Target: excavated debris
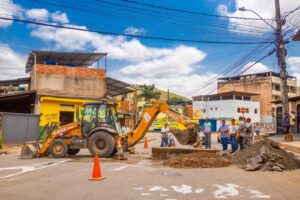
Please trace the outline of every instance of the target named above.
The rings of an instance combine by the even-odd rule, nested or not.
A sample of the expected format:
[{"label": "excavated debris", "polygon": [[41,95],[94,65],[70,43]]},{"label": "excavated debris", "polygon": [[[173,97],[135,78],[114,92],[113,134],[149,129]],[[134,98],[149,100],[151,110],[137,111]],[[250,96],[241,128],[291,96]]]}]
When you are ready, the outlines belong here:
[{"label": "excavated debris", "polygon": [[249,147],[235,153],[231,157],[231,161],[236,164],[240,166],[247,171],[254,171],[258,170],[263,171],[279,171],[281,172],[285,170],[291,170],[295,169],[300,168],[300,163],[298,159],[292,154],[280,148],[279,144],[269,139],[265,138]]},{"label": "excavated debris", "polygon": [[176,168],[213,168],[226,167],[230,165],[231,163],[227,158],[221,157],[215,153],[202,152],[199,152],[195,153],[181,154],[173,155],[168,159],[162,162],[162,165],[164,165]]}]

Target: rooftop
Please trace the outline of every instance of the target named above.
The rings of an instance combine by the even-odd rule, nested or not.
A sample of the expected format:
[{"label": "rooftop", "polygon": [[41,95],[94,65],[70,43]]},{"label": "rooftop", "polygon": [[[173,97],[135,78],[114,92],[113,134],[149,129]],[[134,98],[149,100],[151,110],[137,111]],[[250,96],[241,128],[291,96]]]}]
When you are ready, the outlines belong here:
[{"label": "rooftop", "polygon": [[[240,80],[242,76],[243,77],[248,77],[252,76],[259,77],[270,77],[268,76],[280,77],[280,73],[270,71],[270,72],[257,73],[251,74],[240,75],[238,76],[226,77],[218,78],[218,81],[222,81],[235,80]],[[291,79],[295,80],[296,78],[297,77],[289,76],[287,77],[290,79]]]},{"label": "rooftop", "polygon": [[261,94],[253,93],[244,92],[234,91],[229,91],[231,92],[226,92],[213,94],[207,95],[201,95],[195,96],[192,98],[199,97],[213,97],[228,96],[249,96],[247,97],[254,96],[258,96]]},{"label": "rooftop", "polygon": [[99,60],[107,55],[107,53],[102,53],[72,52],[63,52],[43,51],[32,51],[28,56],[28,57],[25,70],[27,74],[33,67],[35,63],[38,64],[62,65],[81,67],[88,67],[99,61]]}]

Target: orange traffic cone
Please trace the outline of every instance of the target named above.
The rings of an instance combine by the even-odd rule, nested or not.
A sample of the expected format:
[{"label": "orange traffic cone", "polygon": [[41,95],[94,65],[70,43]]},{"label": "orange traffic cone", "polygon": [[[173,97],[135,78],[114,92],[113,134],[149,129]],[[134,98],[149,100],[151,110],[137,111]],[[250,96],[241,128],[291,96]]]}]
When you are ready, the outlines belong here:
[{"label": "orange traffic cone", "polygon": [[147,137],[146,139],[145,137],[144,144],[144,149],[147,149],[148,147]]},{"label": "orange traffic cone", "polygon": [[92,177],[88,179],[90,180],[95,180],[99,181],[105,178],[105,177],[102,176],[101,168],[100,166],[100,162],[98,156],[98,154],[95,155],[94,164],[92,176]]}]

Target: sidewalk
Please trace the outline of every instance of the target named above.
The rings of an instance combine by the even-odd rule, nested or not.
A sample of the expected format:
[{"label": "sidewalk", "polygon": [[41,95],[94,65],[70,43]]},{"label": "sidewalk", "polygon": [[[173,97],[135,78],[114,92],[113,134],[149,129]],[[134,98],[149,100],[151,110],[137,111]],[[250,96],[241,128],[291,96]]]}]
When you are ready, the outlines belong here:
[{"label": "sidewalk", "polygon": [[284,149],[295,153],[300,154],[300,134],[295,134],[294,136],[293,134],[294,140],[295,141],[289,142],[284,142],[283,139],[283,135],[274,135],[269,137],[269,139],[271,139],[277,142],[279,142],[279,146]]}]

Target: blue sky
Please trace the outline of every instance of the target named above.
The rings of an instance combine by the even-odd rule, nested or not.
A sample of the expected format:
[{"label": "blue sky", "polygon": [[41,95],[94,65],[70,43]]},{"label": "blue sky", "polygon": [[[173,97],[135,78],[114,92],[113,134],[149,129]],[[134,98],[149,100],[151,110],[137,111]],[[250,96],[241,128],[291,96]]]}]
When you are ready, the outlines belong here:
[{"label": "blue sky", "polygon": [[[161,89],[169,89],[174,92],[187,96],[213,91],[215,87],[214,77],[236,64],[236,70],[225,75],[237,75],[258,59],[274,48],[273,44],[242,45],[238,44],[209,44],[152,40],[115,36],[45,27],[0,20],[0,49],[2,53],[0,59],[1,79],[7,79],[25,76],[25,64],[29,51],[34,50],[108,52],[108,75],[134,84],[153,83]],[[247,42],[273,41],[274,33],[267,25],[260,21],[254,20],[244,20],[205,16],[197,14],[191,14],[165,10],[118,0],[64,0],[60,1],[42,0],[0,0],[0,16],[38,21],[66,26],[71,26],[94,30],[152,36],[178,38],[196,40]],[[273,0],[187,0],[183,1],[175,0],[143,0],[138,2],[154,4],[159,6],[212,14],[239,17],[257,17],[251,13],[238,11],[238,7],[244,7],[254,10],[266,19],[274,18],[274,9]],[[299,42],[290,42],[286,47],[288,51],[287,60],[289,75],[300,76],[300,47]],[[245,73],[251,73],[267,71],[278,71],[276,58],[274,54],[257,64]],[[284,28],[287,39],[299,26],[300,9],[290,15]],[[300,0],[281,1],[282,13],[292,10],[300,5]],[[205,87],[205,83],[212,81],[213,83]],[[253,51],[252,56],[248,55]]]}]

